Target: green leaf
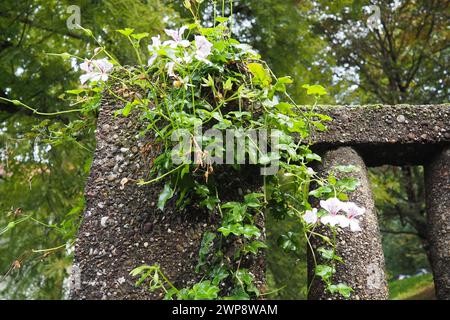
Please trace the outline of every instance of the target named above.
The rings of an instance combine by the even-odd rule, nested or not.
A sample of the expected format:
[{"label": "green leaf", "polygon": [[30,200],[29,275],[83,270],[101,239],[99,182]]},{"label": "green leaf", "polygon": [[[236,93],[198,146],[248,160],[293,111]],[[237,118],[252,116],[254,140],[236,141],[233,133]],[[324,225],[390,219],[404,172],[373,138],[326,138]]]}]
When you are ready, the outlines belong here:
[{"label": "green leaf", "polygon": [[248,207],[255,208],[261,207],[261,203],[259,199],[265,196],[261,193],[251,193],[244,196],[244,202]]},{"label": "green leaf", "polygon": [[209,253],[216,237],[216,234],[208,231],[204,233],[203,237],[199,251],[199,258],[198,263],[196,267],[196,272],[199,272],[201,267],[206,264],[206,260],[207,256]]},{"label": "green leaf", "polygon": [[230,234],[232,233],[238,236],[239,236],[243,233],[241,232],[242,228],[242,225],[238,223],[236,224],[230,225],[226,225],[219,228],[218,231],[220,232],[226,237]]},{"label": "green leaf", "polygon": [[328,279],[335,273],[335,269],[333,267],[326,265],[317,265],[315,269],[315,274],[323,279]]},{"label": "green leaf", "polygon": [[325,247],[320,247],[318,250],[323,258],[327,260],[332,260],[333,258],[333,250],[324,248]]},{"label": "green leaf", "polygon": [[293,82],[292,78],[289,76],[284,76],[286,77],[282,77],[278,78],[277,83],[278,84],[292,84]]},{"label": "green leaf", "polygon": [[212,284],[217,286],[225,279],[229,276],[229,273],[224,266],[216,266],[211,273],[212,280]]},{"label": "green leaf", "polygon": [[137,267],[130,271],[130,275],[132,276],[136,276],[147,270],[151,269],[151,266],[146,265],[142,265],[142,266]]},{"label": "green leaf", "polygon": [[128,102],[122,110],[122,115],[126,117],[127,117],[131,111],[133,104],[129,102]]},{"label": "green leaf", "polygon": [[174,193],[174,191],[171,187],[169,183],[166,183],[161,193],[160,193],[157,206],[161,211],[163,210],[166,203],[169,199],[173,197]]},{"label": "green leaf", "polygon": [[268,99],[272,99],[275,93],[278,92],[285,93],[286,91],[286,84],[290,84],[294,82],[293,81],[290,77],[281,77],[283,78],[279,78],[275,84],[271,89],[268,95]]},{"label": "green leaf", "polygon": [[301,87],[305,88],[307,91],[307,95],[317,95],[319,96],[326,95],[329,93],[320,85],[310,85],[306,84]]},{"label": "green leaf", "polygon": [[339,179],[336,184],[337,189],[338,188],[340,188],[344,191],[355,191],[356,189],[359,185],[360,184],[358,179],[350,177],[345,177],[340,179]]},{"label": "green leaf", "polygon": [[219,288],[211,283],[211,281],[207,280],[208,281],[203,281],[196,284],[195,284],[191,290],[189,290],[189,295],[190,299],[195,300],[211,300],[216,299],[220,290]]},{"label": "green leaf", "polygon": [[254,225],[247,224],[243,226],[242,230],[242,234],[247,238],[256,237],[258,238],[261,234],[259,228]]},{"label": "green leaf", "polygon": [[134,29],[128,28],[124,28],[126,29],[121,29],[115,30],[118,32],[126,36],[130,36],[134,31]]},{"label": "green leaf", "polygon": [[149,33],[141,33],[137,34],[131,34],[131,37],[139,41],[143,39],[144,38],[149,36]]},{"label": "green leaf", "polygon": [[325,194],[327,194],[333,191],[330,187],[326,186],[322,186],[318,188],[309,192],[309,195],[313,196],[317,198],[319,198],[323,196]]},{"label": "green leaf", "polygon": [[272,81],[269,71],[264,68],[261,64],[257,63],[249,63],[247,66],[249,70],[253,75],[254,76],[252,80],[255,84],[259,84],[263,87],[265,87],[269,86]]},{"label": "green leaf", "polygon": [[287,234],[282,234],[278,240],[278,244],[284,251],[289,252],[289,251],[296,252],[300,245],[298,239],[298,234],[291,232],[287,232]]},{"label": "green leaf", "polygon": [[269,247],[263,242],[256,240],[254,241],[253,241],[249,244],[245,245],[243,249],[244,253],[246,253],[248,252],[256,255],[257,254],[259,249],[264,249]]},{"label": "green leaf", "polygon": [[321,161],[321,157],[317,154],[313,153],[309,153],[305,155],[305,158],[310,161]]},{"label": "green leaf", "polygon": [[338,285],[329,285],[327,288],[330,293],[332,293],[332,294],[337,292],[346,298],[350,298],[352,292],[354,292],[354,290],[350,287],[343,283],[339,283]]},{"label": "green leaf", "polygon": [[226,82],[225,82],[223,87],[225,91],[229,91],[232,90],[233,84],[232,82],[233,78],[228,78]]},{"label": "green leaf", "polygon": [[248,224],[244,225],[242,225],[239,223],[234,223],[236,224],[231,224],[225,225],[219,228],[218,231],[222,233],[225,237],[232,233],[237,236],[244,235],[245,238],[258,237],[261,235],[260,231],[256,226]]},{"label": "green leaf", "polygon": [[226,209],[226,214],[224,219],[224,223],[227,224],[234,223],[238,223],[243,221],[247,210],[247,206],[242,204],[238,202],[229,202],[222,205],[222,209]]},{"label": "green leaf", "polygon": [[291,104],[283,102],[279,103],[280,104],[275,105],[275,108],[281,112],[282,114],[287,115],[292,115],[296,114],[292,111],[292,108],[295,107]]},{"label": "green leaf", "polygon": [[171,289],[167,290],[166,294],[164,296],[163,300],[173,300],[173,296],[177,294],[178,292],[179,291],[175,288],[169,288]]},{"label": "green leaf", "polygon": [[216,20],[217,22],[222,23],[226,22],[230,19],[229,18],[225,17],[217,17]]}]

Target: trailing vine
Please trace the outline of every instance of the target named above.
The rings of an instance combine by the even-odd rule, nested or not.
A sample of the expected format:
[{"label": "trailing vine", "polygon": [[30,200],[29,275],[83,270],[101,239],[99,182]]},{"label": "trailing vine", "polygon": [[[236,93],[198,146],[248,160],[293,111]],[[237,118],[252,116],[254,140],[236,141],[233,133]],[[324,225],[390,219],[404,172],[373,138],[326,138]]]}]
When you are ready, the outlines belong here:
[{"label": "trailing vine", "polygon": [[[117,31],[130,41],[140,65],[132,67],[124,67],[100,43],[92,58],[85,59],[66,53],[58,55],[66,59],[80,59],[82,88],[67,91],[74,96],[74,104],[82,107],[67,112],[95,113],[99,106],[102,95],[108,94],[124,106],[116,112],[116,116],[127,117],[132,112],[139,112],[139,119],[148,125],[142,134],[151,133],[161,148],[160,155],[153,161],[152,172],[153,178],[147,181],[142,180],[137,183],[143,185],[160,182],[164,185],[158,199],[158,207],[162,212],[168,201],[176,197],[176,205],[181,207],[193,201],[210,212],[221,217],[218,228],[203,235],[196,269],[202,280],[188,288],[177,288],[163,272],[164,266],[137,266],[130,275],[140,277],[136,284],[148,286],[149,290],[164,290],[166,299],[242,299],[257,298],[261,295],[251,271],[241,266],[241,261],[248,256],[255,256],[267,247],[257,223],[259,215],[272,214],[278,219],[293,217],[298,221],[298,232],[310,246],[311,237],[319,237],[324,245],[318,249],[322,259],[315,259],[315,275],[324,281],[326,290],[349,297],[353,290],[344,283],[333,283],[333,277],[337,264],[344,262],[336,253],[336,228],[347,228],[351,232],[360,232],[357,217],[363,214],[365,210],[348,201],[347,193],[356,189],[358,182],[351,178],[337,179],[333,172],[324,178],[312,169],[312,164],[322,159],[310,149],[310,133],[314,130],[326,130],[325,124],[330,118],[315,111],[315,106],[301,107],[287,94],[287,86],[293,82],[290,77],[276,77],[269,67],[251,47],[232,38],[230,28],[232,20],[224,16],[215,17],[213,27],[203,27],[198,16],[201,1],[185,0],[185,6],[193,14],[194,22],[177,30],[166,30],[166,34],[153,37],[147,47],[149,34],[136,32],[128,28]],[[220,198],[217,185],[212,178],[217,170],[226,166],[233,168],[237,175],[246,163],[241,161],[243,155],[264,174],[264,185],[261,192],[244,194],[241,201],[227,202]],[[233,152],[224,165],[224,154],[230,152],[219,137],[228,129],[249,141],[240,148],[244,153]],[[279,246],[287,252],[296,253],[298,238],[296,234],[289,232],[280,237]],[[83,122],[63,128],[53,128],[55,141],[62,135],[75,137]],[[316,104],[327,91],[319,85],[303,85],[308,95],[316,97]],[[267,148],[262,149],[255,139],[254,133],[267,132]],[[226,240],[231,238],[237,240],[231,255],[224,256],[223,250]],[[345,166],[334,168],[341,172],[351,172],[353,167]],[[14,104],[21,105],[40,114],[37,110],[14,100]],[[329,229],[333,237],[320,232],[324,227]],[[96,39],[90,30],[82,29],[90,36]],[[38,129],[47,128],[48,123],[42,123]]]}]

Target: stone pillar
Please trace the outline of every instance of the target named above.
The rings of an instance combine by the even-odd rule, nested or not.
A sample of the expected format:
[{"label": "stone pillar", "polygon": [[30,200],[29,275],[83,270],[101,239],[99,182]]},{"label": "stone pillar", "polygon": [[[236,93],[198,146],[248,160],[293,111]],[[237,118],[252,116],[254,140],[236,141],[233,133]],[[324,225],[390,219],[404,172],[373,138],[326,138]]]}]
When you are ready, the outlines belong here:
[{"label": "stone pillar", "polygon": [[[350,232],[348,228],[339,230],[337,236],[337,244],[336,253],[344,260],[345,264],[338,264],[333,279],[334,283],[344,283],[355,289],[350,299],[362,299],[367,300],[388,299],[388,291],[384,268],[384,260],[378,223],[366,167],[362,159],[355,150],[349,147],[341,147],[335,150],[327,151],[323,156],[320,170],[324,175],[334,167],[338,165],[355,165],[360,170],[340,176],[352,176],[358,179],[360,184],[355,192],[349,194],[349,200],[354,202],[360,206],[366,208],[365,214],[359,218],[362,231],[358,232]],[[308,298],[313,300],[320,299],[343,299],[341,295],[325,292],[322,281],[315,276],[311,287]],[[309,279],[313,280],[313,271],[314,265],[310,251],[309,253]],[[324,243],[315,237],[312,241],[313,248],[316,249]],[[320,256],[317,252],[316,257]]]},{"label": "stone pillar", "polygon": [[436,294],[437,299],[450,300],[450,147],[445,147],[442,151],[429,162],[425,167],[425,176],[427,216],[427,231],[430,248],[430,258],[433,271]]},{"label": "stone pillar", "polygon": [[[176,208],[173,200],[167,203],[163,213],[156,207],[162,184],[152,184],[139,187],[136,182],[140,179],[148,180],[151,163],[158,154],[158,146],[153,143],[151,137],[139,138],[139,132],[144,127],[141,122],[137,121],[138,115],[132,113],[129,117],[114,116],[114,111],[121,107],[105,99],[98,120],[96,135],[97,145],[85,191],[86,205],[84,216],[78,235],[75,247],[75,255],[71,281],[71,290],[69,295],[70,299],[162,299],[162,292],[150,293],[147,288],[134,286],[137,278],[133,278],[128,274],[134,268],[144,264],[150,265],[158,263],[163,271],[173,284],[179,288],[190,286],[202,277],[193,270],[197,264],[200,245],[204,232],[217,230],[218,215],[211,214],[199,208],[195,201],[182,210]],[[222,174],[225,178],[221,180],[220,189],[227,196],[225,201],[242,200],[243,192],[259,192],[258,187],[262,185],[261,177],[252,170],[246,170],[238,177],[228,172]],[[264,285],[264,260],[261,254],[256,258],[246,260],[242,266],[250,269],[258,280],[256,284],[262,290]],[[221,179],[220,167],[210,179]],[[263,220],[258,225],[263,229]]]}]

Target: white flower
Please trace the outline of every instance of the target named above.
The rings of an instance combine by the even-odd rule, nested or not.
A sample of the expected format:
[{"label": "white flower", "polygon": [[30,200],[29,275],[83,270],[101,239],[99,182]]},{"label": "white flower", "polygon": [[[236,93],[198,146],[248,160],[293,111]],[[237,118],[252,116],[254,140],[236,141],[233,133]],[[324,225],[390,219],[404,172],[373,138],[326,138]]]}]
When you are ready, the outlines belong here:
[{"label": "white flower", "polygon": [[328,198],[330,199],[320,201],[320,206],[324,209],[330,214],[332,215],[336,215],[339,211],[343,210],[344,206],[344,203],[340,200],[337,198]]},{"label": "white flower", "polygon": [[314,224],[316,223],[318,219],[317,214],[317,210],[318,209],[314,208],[311,210],[307,210],[303,216],[304,221],[309,224]]},{"label": "white flower", "polygon": [[335,215],[327,214],[329,215],[322,216],[320,219],[320,221],[324,224],[328,224],[332,226],[338,225],[342,227],[342,225],[345,225],[346,221],[346,217],[341,215]]},{"label": "white flower", "polygon": [[343,202],[336,198],[331,198],[329,199],[320,201],[320,205],[323,209],[327,211],[329,213],[326,215],[321,217],[320,220],[323,224],[328,224],[332,226],[339,225],[346,222],[343,221],[344,216],[338,214],[339,211],[343,210],[344,204]]},{"label": "white flower", "polygon": [[148,48],[149,51],[152,55],[148,61],[148,66],[150,66],[154,63],[158,56],[158,50],[160,50],[161,46],[160,35],[156,36],[158,37],[152,37],[152,45],[149,45]]},{"label": "white flower", "polygon": [[108,77],[108,73],[113,69],[113,65],[105,58],[101,59],[95,60],[87,60],[79,65],[80,69],[87,73],[80,76],[80,82],[83,84],[89,81],[107,81]]},{"label": "white flower", "polygon": [[346,215],[345,220],[346,221],[341,224],[342,227],[350,226],[349,227],[352,232],[362,231],[361,230],[358,219],[355,219],[359,216],[363,215],[365,212],[365,208],[360,207],[355,204],[356,203],[350,202],[348,202],[344,204],[343,211],[346,212],[347,216]]},{"label": "white flower", "polygon": [[195,42],[197,50],[196,51],[196,58],[199,60],[205,60],[211,53],[211,51],[213,44],[207,40],[204,36],[195,36]]},{"label": "white flower", "polygon": [[344,203],[344,205],[342,209],[345,213],[346,212],[348,218],[351,219],[355,217],[363,215],[365,212],[365,208],[360,207],[355,204],[356,203],[350,202],[346,202],[348,203]]},{"label": "white flower", "polygon": [[188,47],[191,43],[187,40],[183,40],[182,37],[184,33],[187,28],[185,25],[178,30],[165,29],[165,33],[170,36],[173,40],[169,40],[164,42],[163,45],[167,45],[173,48],[175,48],[179,45],[183,47]]}]

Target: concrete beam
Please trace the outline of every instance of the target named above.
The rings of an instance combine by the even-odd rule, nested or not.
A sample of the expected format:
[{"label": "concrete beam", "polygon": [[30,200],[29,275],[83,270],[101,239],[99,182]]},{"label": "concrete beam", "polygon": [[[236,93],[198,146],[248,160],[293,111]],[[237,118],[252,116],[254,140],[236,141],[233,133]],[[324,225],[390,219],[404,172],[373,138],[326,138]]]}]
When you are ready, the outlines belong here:
[{"label": "concrete beam", "polygon": [[368,166],[376,166],[385,164],[398,165],[421,165],[427,162],[431,155],[436,154],[444,145],[450,145],[450,103],[440,105],[395,105],[337,106],[319,106],[313,111],[328,115],[334,120],[328,124],[328,130],[324,132],[315,131],[312,135],[313,149],[321,152],[337,146],[352,146],[361,155]]}]

